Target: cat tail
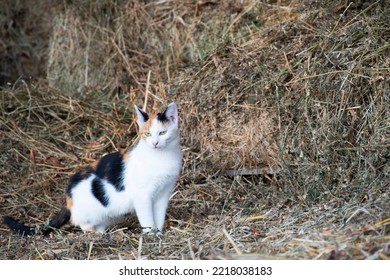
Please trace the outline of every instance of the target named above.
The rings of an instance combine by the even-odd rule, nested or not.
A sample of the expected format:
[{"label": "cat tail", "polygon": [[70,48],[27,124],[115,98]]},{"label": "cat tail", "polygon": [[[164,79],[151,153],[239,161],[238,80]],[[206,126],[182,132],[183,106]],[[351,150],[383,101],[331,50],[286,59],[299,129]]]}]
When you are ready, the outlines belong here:
[{"label": "cat tail", "polygon": [[59,229],[62,226],[69,222],[71,215],[70,210],[66,208],[62,208],[49,222],[49,224],[42,227],[43,228],[27,226],[19,222],[13,218],[8,216],[3,217],[4,222],[12,231],[20,234],[25,236],[32,235],[39,233],[43,235],[47,235],[55,229]]}]

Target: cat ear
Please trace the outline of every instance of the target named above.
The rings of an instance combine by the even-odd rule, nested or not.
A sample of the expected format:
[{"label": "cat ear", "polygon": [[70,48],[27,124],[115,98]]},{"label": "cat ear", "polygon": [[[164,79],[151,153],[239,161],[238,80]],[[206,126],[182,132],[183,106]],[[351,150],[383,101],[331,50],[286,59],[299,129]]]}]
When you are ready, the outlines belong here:
[{"label": "cat ear", "polygon": [[169,104],[163,114],[169,121],[175,123],[173,124],[178,124],[178,110],[176,104],[173,102]]},{"label": "cat ear", "polygon": [[135,105],[135,109],[137,116],[137,123],[140,128],[149,118],[149,115],[144,111]]}]

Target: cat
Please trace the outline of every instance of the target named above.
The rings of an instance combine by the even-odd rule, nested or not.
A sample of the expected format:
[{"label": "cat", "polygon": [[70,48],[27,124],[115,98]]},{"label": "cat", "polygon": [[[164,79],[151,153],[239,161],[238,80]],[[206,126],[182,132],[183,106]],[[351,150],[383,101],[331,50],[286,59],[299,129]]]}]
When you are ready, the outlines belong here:
[{"label": "cat", "polygon": [[83,169],[71,177],[66,193],[66,204],[54,218],[50,220],[47,226],[39,227],[32,227],[23,225],[10,216],[4,217],[4,223],[13,231],[25,235],[32,235],[39,232],[45,235],[69,222],[85,231],[93,231],[104,233],[110,227],[118,223],[126,214],[135,212],[143,233],[157,232],[161,233],[165,220],[169,199],[180,173],[182,165],[182,153],[179,142],[178,117],[178,110],[175,103],[170,103],[163,113],[149,114],[136,106],[139,141],[124,153],[116,152],[103,156],[98,162]]}]

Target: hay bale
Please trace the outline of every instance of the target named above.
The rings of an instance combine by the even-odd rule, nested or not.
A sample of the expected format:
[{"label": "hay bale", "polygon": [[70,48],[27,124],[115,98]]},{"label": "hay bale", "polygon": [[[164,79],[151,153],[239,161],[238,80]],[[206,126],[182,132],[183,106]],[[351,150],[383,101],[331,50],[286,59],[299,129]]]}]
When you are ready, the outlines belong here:
[{"label": "hay bale", "polygon": [[85,1],[80,7],[79,3],[66,7],[64,12],[59,14],[56,19],[51,38],[47,76],[51,86],[58,88],[70,94],[87,92],[92,89],[102,91],[106,93],[127,93],[131,86],[144,92],[146,83],[147,73],[152,71],[151,82],[156,85],[161,81],[170,80],[172,71],[190,59],[191,37],[191,24],[186,24],[181,15],[191,4],[183,4],[178,1],[163,1],[152,3],[137,1],[112,1],[101,3],[96,3]]},{"label": "hay bale", "polygon": [[22,1],[5,0],[1,2],[0,21],[0,87],[14,82],[19,79],[23,79],[27,80],[45,77],[48,45],[52,26],[51,22],[56,11],[59,10],[59,1],[42,0],[36,1],[33,4]]},{"label": "hay bale", "polygon": [[50,39],[48,65],[47,68],[47,78],[49,85],[69,94],[82,94],[92,89],[99,90],[105,89],[109,92],[117,86],[117,77],[115,77],[115,63],[112,59],[110,45],[107,45],[111,39],[108,35],[108,30],[105,30],[106,26],[95,22],[95,16],[86,14],[84,18],[80,10],[69,7],[62,13],[60,13],[55,17],[53,31]]}]

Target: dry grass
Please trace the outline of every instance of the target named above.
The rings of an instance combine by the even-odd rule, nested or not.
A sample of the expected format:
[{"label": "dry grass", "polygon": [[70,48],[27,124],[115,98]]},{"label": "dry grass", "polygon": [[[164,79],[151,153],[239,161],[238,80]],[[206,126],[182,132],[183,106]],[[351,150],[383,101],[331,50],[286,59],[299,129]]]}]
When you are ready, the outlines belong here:
[{"label": "dry grass", "polygon": [[[19,81],[0,91],[0,137],[1,141],[0,172],[0,214],[14,216],[34,224],[45,222],[63,204],[63,195],[69,176],[78,168],[109,152],[129,146],[134,138],[132,103],[141,104],[146,90],[150,91],[149,108],[175,99],[180,108],[182,143],[185,154],[183,172],[168,209],[167,230],[163,237],[141,236],[135,218],[104,235],[85,233],[69,227],[48,237],[21,238],[0,225],[0,259],[238,259],[246,258],[329,259],[389,259],[390,159],[390,90],[389,74],[390,8],[386,1],[362,1],[351,4],[346,1],[268,1],[232,1],[228,5],[214,1],[162,1],[146,4],[141,1],[122,1],[118,0],[60,7],[51,30],[47,53],[47,68],[36,82]],[[251,175],[227,176],[225,170],[232,170]]]}]

